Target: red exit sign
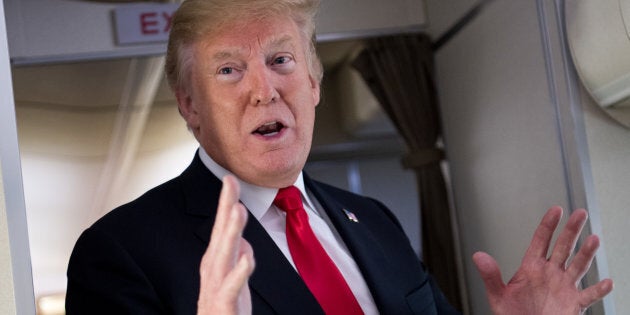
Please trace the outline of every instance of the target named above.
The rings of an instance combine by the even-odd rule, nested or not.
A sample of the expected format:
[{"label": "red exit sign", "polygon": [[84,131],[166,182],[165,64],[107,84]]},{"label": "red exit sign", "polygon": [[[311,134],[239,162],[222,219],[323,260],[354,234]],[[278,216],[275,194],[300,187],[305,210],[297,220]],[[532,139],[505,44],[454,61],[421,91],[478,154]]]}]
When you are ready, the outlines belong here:
[{"label": "red exit sign", "polygon": [[154,42],[164,42],[168,40],[168,34],[170,30],[171,21],[173,14],[179,5],[177,4],[137,4],[120,6],[114,10],[114,16],[116,36],[116,42],[120,45],[149,43]]}]

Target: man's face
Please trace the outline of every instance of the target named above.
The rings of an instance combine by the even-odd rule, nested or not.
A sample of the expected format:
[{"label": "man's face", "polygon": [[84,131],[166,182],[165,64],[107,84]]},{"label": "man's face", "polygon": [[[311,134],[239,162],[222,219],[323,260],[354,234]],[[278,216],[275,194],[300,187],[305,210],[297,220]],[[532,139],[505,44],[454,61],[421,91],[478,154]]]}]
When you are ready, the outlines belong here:
[{"label": "man's face", "polygon": [[201,145],[214,160],[246,182],[267,187],[284,187],[292,184],[303,167],[310,150],[315,116],[315,108],[319,102],[320,86],[309,74],[304,42],[295,23],[289,17],[274,17],[224,27],[210,36],[200,39],[192,48],[192,62],[190,66],[190,84],[185,91],[178,91],[177,96],[181,112]]}]

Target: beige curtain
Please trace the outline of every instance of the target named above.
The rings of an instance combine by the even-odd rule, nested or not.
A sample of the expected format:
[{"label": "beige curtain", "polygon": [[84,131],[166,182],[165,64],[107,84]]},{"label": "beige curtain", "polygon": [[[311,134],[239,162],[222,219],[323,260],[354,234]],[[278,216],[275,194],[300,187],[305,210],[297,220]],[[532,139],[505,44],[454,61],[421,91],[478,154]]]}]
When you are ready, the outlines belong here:
[{"label": "beige curtain", "polygon": [[455,308],[462,309],[457,270],[454,242],[449,205],[444,177],[439,163],[444,157],[443,151],[436,145],[441,135],[441,123],[434,79],[434,67],[432,43],[430,38],[423,34],[412,34],[376,38],[367,40],[366,47],[353,62],[353,66],[358,70],[406,142],[408,152],[403,159],[403,165],[414,170],[416,174],[420,200],[423,260],[426,266],[436,279],[442,290]]}]

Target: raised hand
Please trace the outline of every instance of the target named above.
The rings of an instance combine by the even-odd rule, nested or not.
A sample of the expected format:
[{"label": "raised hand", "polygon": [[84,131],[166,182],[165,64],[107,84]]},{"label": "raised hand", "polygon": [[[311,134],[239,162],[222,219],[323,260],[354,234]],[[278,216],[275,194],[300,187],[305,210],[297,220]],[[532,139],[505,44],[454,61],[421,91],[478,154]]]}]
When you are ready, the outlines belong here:
[{"label": "raised hand", "polygon": [[494,314],[509,314],[566,315],[582,314],[590,306],[601,299],[614,289],[612,280],[608,279],[603,280],[596,284],[582,290],[578,288],[578,284],[589,268],[599,245],[599,238],[594,235],[588,236],[574,258],[569,262],[570,257],[576,245],[580,233],[587,219],[587,212],[583,209],[576,210],[570,217],[566,225],[559,236],[551,254],[548,258],[547,253],[554,233],[562,216],[562,207],[552,207],[547,212],[535,232],[534,236],[517,272],[507,284],[503,283],[500,270],[495,260],[488,253],[478,252],[473,255],[473,259],[484,282],[490,306]]},{"label": "raised hand", "polygon": [[253,251],[250,245],[242,236],[247,218],[247,212],[244,206],[238,201],[240,188],[235,178],[229,175],[223,178],[223,186],[219,201],[216,218],[212,231],[210,243],[202,259],[200,267],[200,293],[198,301],[198,315],[220,314],[225,315],[250,315],[252,311],[250,294],[247,282],[254,269]]}]

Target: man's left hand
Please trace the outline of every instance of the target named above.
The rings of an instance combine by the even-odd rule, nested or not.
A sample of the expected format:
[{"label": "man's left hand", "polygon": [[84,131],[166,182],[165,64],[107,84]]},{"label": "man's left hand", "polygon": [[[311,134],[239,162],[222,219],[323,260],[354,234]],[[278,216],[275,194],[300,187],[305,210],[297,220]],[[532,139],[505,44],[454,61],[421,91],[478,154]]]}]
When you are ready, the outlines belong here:
[{"label": "man's left hand", "polygon": [[578,284],[589,268],[599,245],[599,238],[594,235],[587,237],[580,249],[569,263],[569,259],[575,248],[578,238],[587,219],[587,212],[583,209],[576,210],[570,217],[566,225],[559,236],[551,255],[547,259],[547,253],[554,233],[562,216],[562,209],[558,207],[551,207],[543,218],[535,233],[519,269],[507,284],[503,283],[500,270],[495,260],[489,255],[480,251],[473,255],[473,259],[484,282],[492,311],[496,314],[516,314],[569,315],[582,314],[587,308],[607,295],[613,288],[612,280],[608,279],[603,280],[596,284],[583,289],[578,288]]}]

